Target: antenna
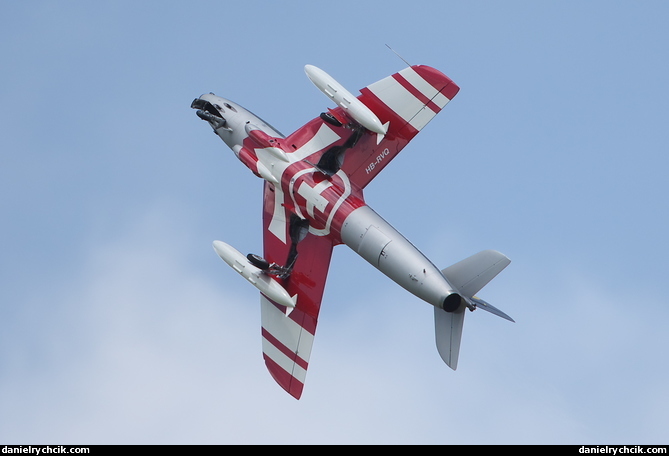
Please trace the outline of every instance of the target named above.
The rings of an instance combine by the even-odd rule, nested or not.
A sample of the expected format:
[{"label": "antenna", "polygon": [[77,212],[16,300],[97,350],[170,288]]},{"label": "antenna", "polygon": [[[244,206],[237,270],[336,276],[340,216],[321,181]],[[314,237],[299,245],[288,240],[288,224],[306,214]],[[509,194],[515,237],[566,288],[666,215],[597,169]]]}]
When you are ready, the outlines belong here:
[{"label": "antenna", "polygon": [[411,66],[411,64],[406,60],[398,53],[387,44],[385,44],[388,49],[389,49],[398,57],[405,63],[409,66]]}]

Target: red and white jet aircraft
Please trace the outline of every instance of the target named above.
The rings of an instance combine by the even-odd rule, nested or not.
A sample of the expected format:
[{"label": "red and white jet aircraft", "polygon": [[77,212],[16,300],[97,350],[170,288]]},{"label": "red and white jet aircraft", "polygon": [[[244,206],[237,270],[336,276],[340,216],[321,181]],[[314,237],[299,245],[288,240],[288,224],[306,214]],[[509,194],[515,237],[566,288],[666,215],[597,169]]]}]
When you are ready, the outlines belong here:
[{"label": "red and white jet aircraft", "polygon": [[500,252],[486,250],[441,270],[364,202],[363,190],[459,91],[459,86],[435,68],[419,65],[409,67],[362,89],[357,98],[325,72],[308,64],[304,69],[312,82],[337,105],[286,137],[240,105],[210,93],[195,99],[191,105],[254,174],[264,180],[263,217],[264,254],[246,256],[219,240],[212,245],[220,257],[261,292],[262,347],[265,363],[273,378],[297,400],[302,394],[333,246],[344,243],[404,289],[434,306],[437,348],[443,360],[454,370],[457,366],[465,309],[481,308],[512,321],[510,317],[474,295],[511,262]]}]

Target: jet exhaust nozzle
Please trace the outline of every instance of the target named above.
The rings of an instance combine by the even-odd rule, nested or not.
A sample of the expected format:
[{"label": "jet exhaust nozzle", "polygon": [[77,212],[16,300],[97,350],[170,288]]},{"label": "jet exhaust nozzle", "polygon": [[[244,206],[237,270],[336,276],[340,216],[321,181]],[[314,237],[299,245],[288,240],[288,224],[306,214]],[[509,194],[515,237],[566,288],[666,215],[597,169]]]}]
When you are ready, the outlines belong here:
[{"label": "jet exhaust nozzle", "polygon": [[451,293],[444,299],[443,304],[443,310],[447,312],[454,312],[458,310],[461,306],[463,302],[463,298],[457,293]]}]

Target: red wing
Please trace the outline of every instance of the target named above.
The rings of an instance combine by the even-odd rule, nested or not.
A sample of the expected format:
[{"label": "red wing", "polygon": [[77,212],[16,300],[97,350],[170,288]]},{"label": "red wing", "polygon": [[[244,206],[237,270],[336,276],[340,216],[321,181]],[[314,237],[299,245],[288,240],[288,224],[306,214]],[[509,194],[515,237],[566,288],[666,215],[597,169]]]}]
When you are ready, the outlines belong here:
[{"label": "red wing", "polygon": [[[310,233],[298,244],[298,254],[290,278],[283,280],[277,279],[285,288],[291,296],[297,295],[296,308],[286,317],[286,308],[272,302],[261,294],[261,308],[263,356],[267,367],[274,379],[291,395],[299,399],[302,392],[314,337],[333,247],[333,242],[327,237],[316,236]],[[264,259],[284,266],[290,254],[291,242],[289,234],[289,216],[283,205],[284,197],[283,193],[265,181],[263,219]]]},{"label": "red wing", "polygon": [[[328,165],[328,161],[319,162],[325,150],[342,161],[340,169],[344,171],[356,189],[362,190],[430,121],[459,92],[459,87],[447,76],[435,69],[427,66],[416,65],[389,76],[362,89],[358,99],[373,112],[388,129],[384,137],[366,130],[359,138],[350,128],[336,126],[325,122],[320,118],[315,118],[285,139],[285,143],[300,151],[297,158],[301,160],[307,158],[311,163]],[[336,119],[346,119],[345,111],[339,107],[330,111]],[[310,156],[313,152],[318,152],[318,156]]]},{"label": "red wing", "polygon": [[373,111],[384,125],[388,122],[388,132],[379,143],[379,136],[370,133],[361,138],[354,150],[347,153],[342,168],[353,184],[362,189],[378,174],[459,91],[459,87],[447,76],[435,69],[427,66],[416,65],[389,76],[361,90],[360,101]]},{"label": "red wing", "polygon": [[[304,161],[331,176],[340,170],[347,175],[353,191],[362,200],[362,190],[455,95],[459,89],[450,79],[435,69],[424,66],[412,66],[362,89],[358,99],[370,109],[389,128],[383,137],[365,130],[358,131],[326,122],[321,118],[314,119],[283,140],[288,147],[284,149],[294,163]],[[297,295],[296,307],[287,317],[285,307],[276,304],[261,296],[263,351],[265,362],[272,376],[287,392],[299,399],[303,389],[325,284],[335,238],[308,233],[297,245],[298,256],[290,277],[279,281],[292,297]],[[284,266],[291,256],[290,213],[285,206],[293,207],[280,189],[265,181],[263,220],[264,256],[267,261]],[[332,110],[336,118],[346,118],[342,108]]]}]

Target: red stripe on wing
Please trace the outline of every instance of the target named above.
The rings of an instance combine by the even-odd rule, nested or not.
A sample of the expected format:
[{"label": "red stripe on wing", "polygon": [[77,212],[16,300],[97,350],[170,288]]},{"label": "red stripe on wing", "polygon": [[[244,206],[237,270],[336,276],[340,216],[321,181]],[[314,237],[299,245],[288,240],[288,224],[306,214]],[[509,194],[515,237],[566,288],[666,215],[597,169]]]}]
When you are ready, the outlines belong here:
[{"label": "red stripe on wing", "polygon": [[282,368],[270,358],[266,355],[264,355],[264,359],[269,372],[276,382],[287,392],[297,399],[300,398],[304,388],[304,384],[298,380]]},{"label": "red stripe on wing", "polygon": [[276,348],[285,355],[294,361],[294,363],[306,370],[308,367],[308,362],[301,358],[294,352],[289,348],[283,344],[271,334],[264,328],[262,328],[262,336]]},{"label": "red stripe on wing", "polygon": [[398,83],[419,100],[436,114],[440,112],[441,108],[433,102],[431,100],[415,87],[399,73],[392,74],[392,76]]}]

